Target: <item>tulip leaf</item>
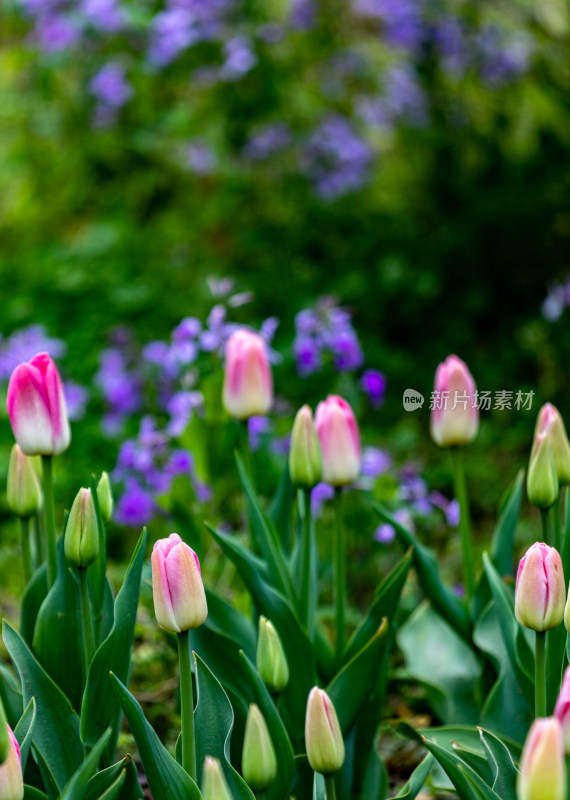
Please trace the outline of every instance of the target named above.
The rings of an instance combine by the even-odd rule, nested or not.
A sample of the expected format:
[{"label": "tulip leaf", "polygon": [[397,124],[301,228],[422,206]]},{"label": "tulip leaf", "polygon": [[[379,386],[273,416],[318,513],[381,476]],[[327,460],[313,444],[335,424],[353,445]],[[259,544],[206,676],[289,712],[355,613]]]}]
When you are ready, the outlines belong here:
[{"label": "tulip leaf", "polygon": [[130,728],[134,736],[148,782],[153,800],[200,800],[201,794],[196,784],[165,748],[154,730],[145,717],[139,703],[117,677],[111,674],[111,678]]},{"label": "tulip leaf", "polygon": [[33,641],[36,622],[39,611],[46,597],[48,591],[47,580],[47,569],[46,564],[42,564],[34,574],[32,578],[26,587],[22,598],[20,627],[21,633],[25,641],[31,646]]},{"label": "tulip leaf", "polygon": [[210,590],[205,590],[208,608],[208,615],[206,623],[213,631],[230,635],[248,655],[255,656],[257,643],[257,631],[250,618],[215,593]]},{"label": "tulip leaf", "polygon": [[313,782],[313,800],[327,800],[327,796],[326,789],[325,780],[324,776],[319,773],[315,772]]},{"label": "tulip leaf", "polygon": [[246,495],[248,515],[250,523],[252,535],[260,550],[272,576],[275,587],[291,602],[295,602],[296,595],[286,561],[280,548],[279,539],[272,522],[264,513],[261,507],[257,496],[239,454],[236,453],[236,459],[241,481]]},{"label": "tulip leaf", "polygon": [[273,524],[278,534],[282,550],[288,553],[290,546],[291,510],[294,494],[294,488],[290,476],[288,462],[284,468],[276,491],[271,501],[269,508],[269,517]]},{"label": "tulip leaf", "polygon": [[43,792],[39,789],[35,787],[24,784],[24,796],[23,800],[49,800],[48,795]]},{"label": "tulip leaf", "polygon": [[147,538],[146,531],[142,532],[134,551],[121,588],[115,602],[115,615],[113,628],[94,656],[90,666],[86,688],[83,697],[81,713],[81,733],[83,741],[88,745],[93,745],[107,727],[112,727],[113,733],[107,758],[107,763],[113,759],[120,723],[121,707],[108,675],[112,671],[121,682],[127,683],[130,666],[132,646],[140,589],[141,578]]},{"label": "tulip leaf", "polygon": [[104,750],[107,745],[112,733],[108,728],[86,757],[81,765],[77,770],[70,780],[62,794],[60,800],[83,800],[86,790],[88,782],[97,770],[98,763]]},{"label": "tulip leaf", "polygon": [[266,793],[267,800],[280,800],[286,793],[290,786],[294,770],[294,752],[287,731],[273,700],[256,670],[243,651],[240,654],[244,679],[243,691],[249,703],[255,703],[259,708],[265,720],[277,757],[277,777]]},{"label": "tulip leaf", "polygon": [[513,558],[514,538],[522,501],[524,481],[524,470],[520,470],[514,481],[501,510],[498,521],[493,534],[490,550],[490,557],[499,575],[510,575],[513,567]]},{"label": "tulip leaf", "polygon": [[422,589],[434,608],[447,622],[461,638],[470,643],[471,639],[471,626],[466,608],[452,590],[443,584],[439,575],[437,556],[432,551],[420,543],[416,536],[405,528],[394,519],[383,506],[376,504],[374,507],[381,520],[392,525],[401,544],[408,548],[412,546],[414,566]]},{"label": "tulip leaf", "polygon": [[518,771],[515,764],[511,753],[504,743],[496,736],[489,731],[480,729],[480,737],[486,753],[487,758],[492,774],[493,781],[492,786],[493,790],[504,800],[515,800],[516,796],[516,787]]},{"label": "tulip leaf", "polygon": [[433,755],[428,754],[413,771],[409,779],[397,794],[393,796],[390,800],[414,800],[423,787],[432,768],[435,760]]},{"label": "tulip leaf", "polygon": [[10,669],[4,664],[0,664],[0,699],[4,707],[7,720],[11,727],[15,727],[23,712],[23,704],[22,691]]},{"label": "tulip leaf", "polygon": [[32,738],[33,744],[52,776],[60,793],[83,760],[83,747],[79,734],[79,719],[67,698],[38,662],[18,632],[4,620],[3,627],[3,635],[5,646],[18,671],[22,684],[24,703],[28,704],[33,696],[37,701],[37,715]]},{"label": "tulip leaf", "polygon": [[36,719],[36,705],[35,698],[32,696],[22,716],[14,730],[14,734],[18,742],[20,749],[22,772],[24,772],[26,767],[28,757],[33,737],[33,731]]},{"label": "tulip leaf", "polygon": [[38,613],[33,640],[33,650],[45,670],[68,697],[74,709],[79,710],[83,691],[81,634],[78,586],[65,557],[62,535],[59,541],[57,550],[58,564],[57,576]]},{"label": "tulip leaf", "polygon": [[119,762],[97,773],[92,777],[87,785],[85,796],[85,800],[98,800],[103,797],[109,800],[106,793],[116,785],[123,774],[125,777],[122,783],[122,791],[121,796],[122,800],[138,800],[144,796],[138,778],[136,768],[130,756],[128,755]]},{"label": "tulip leaf", "polygon": [[388,622],[385,617],[383,622],[374,635],[368,642],[342,669],[328,686],[327,691],[336,709],[342,731],[346,736],[356,719],[358,714],[364,703],[368,701],[370,694],[375,682],[379,663],[386,645],[386,638],[388,627]]},{"label": "tulip leaf", "polygon": [[92,474],[90,487],[97,523],[98,551],[97,558],[90,568],[88,574],[89,578],[90,594],[93,611],[93,620],[96,642],[100,641],[105,595],[107,586],[106,573],[107,554],[106,549],[106,538],[104,524],[100,511],[96,478]]},{"label": "tulip leaf", "polygon": [[224,690],[212,672],[200,657],[194,653],[197,694],[197,703],[195,711],[196,748],[198,783],[202,784],[202,771],[205,758],[209,756],[219,759],[229,787],[235,800],[254,800],[254,795],[246,783],[230,764],[230,742],[234,721],[234,713],[230,702]]},{"label": "tulip leaf", "polygon": [[124,790],[124,785],[126,781],[127,774],[124,768],[116,779],[103,793],[98,796],[98,800],[116,800],[120,797],[124,800],[126,800],[127,796]]}]

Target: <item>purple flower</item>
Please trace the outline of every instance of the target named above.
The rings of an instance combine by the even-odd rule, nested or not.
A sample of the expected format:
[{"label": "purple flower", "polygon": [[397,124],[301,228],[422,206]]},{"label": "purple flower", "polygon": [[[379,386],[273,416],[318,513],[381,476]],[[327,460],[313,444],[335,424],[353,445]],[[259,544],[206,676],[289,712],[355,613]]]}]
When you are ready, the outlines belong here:
[{"label": "purple flower", "polygon": [[105,403],[108,407],[108,412],[106,420],[106,427],[108,431],[114,430],[118,433],[126,417],[139,411],[142,405],[141,382],[139,376],[129,370],[123,353],[118,349],[113,347],[102,351],[100,355],[100,367],[93,382],[101,389]]},{"label": "purple flower", "polygon": [[364,447],[362,452],[361,465],[361,474],[365,477],[369,477],[375,479],[389,470],[392,465],[392,459],[388,452],[374,447]]},{"label": "purple flower", "polygon": [[202,329],[202,323],[196,317],[187,317],[182,320],[172,333],[172,338],[175,340],[179,340],[194,339],[199,336]]},{"label": "purple flower", "polygon": [[225,61],[220,71],[220,75],[223,80],[230,81],[238,80],[246,74],[254,67],[257,62],[257,57],[253,50],[251,41],[246,36],[237,36],[225,43],[224,48]]},{"label": "purple flower", "polygon": [[385,523],[377,527],[373,535],[374,540],[382,544],[386,545],[392,543],[395,537],[396,533],[395,529],[391,524]]},{"label": "purple flower", "polygon": [[410,64],[399,64],[393,66],[387,71],[384,81],[384,91],[382,96],[374,98],[368,97],[361,99],[358,105],[358,111],[361,117],[371,126],[391,126],[398,122],[403,121],[415,127],[424,127],[428,121],[428,112],[425,94],[419,82],[417,72]]},{"label": "purple flower", "polygon": [[318,483],[311,492],[311,512],[313,517],[317,518],[321,516],[324,504],[328,500],[332,499],[334,496],[334,487],[324,483]]},{"label": "purple flower", "polygon": [[114,110],[120,108],[131,99],[133,92],[131,85],[126,81],[125,69],[122,65],[116,62],[107,62],[92,79],[90,85],[90,90],[92,94],[102,105]]},{"label": "purple flower", "polygon": [[244,149],[244,154],[248,157],[255,161],[265,160],[274,154],[286,148],[291,143],[291,132],[288,126],[283,123],[273,123],[261,126],[256,126],[251,132]]},{"label": "purple flower", "polygon": [[113,33],[119,31],[123,24],[123,16],[122,11],[118,5],[117,0],[82,0],[81,5],[81,11],[90,23],[96,28],[104,32]]},{"label": "purple flower", "polygon": [[217,160],[210,146],[204,142],[196,140],[187,144],[186,151],[186,159],[188,166],[193,173],[203,176],[212,174],[215,170],[217,166]]},{"label": "purple flower", "polygon": [[67,379],[64,382],[64,392],[68,415],[72,421],[80,420],[85,416],[86,408],[89,398],[89,390],[71,380]]},{"label": "purple flower", "polygon": [[319,371],[322,364],[319,346],[313,338],[297,337],[294,343],[294,353],[298,371],[301,376],[306,376]]},{"label": "purple flower", "polygon": [[291,28],[300,31],[304,31],[309,30],[314,27],[316,20],[317,7],[314,0],[292,0],[289,22]]},{"label": "purple flower", "polygon": [[360,384],[363,390],[368,396],[373,407],[377,408],[383,404],[386,388],[386,378],[381,372],[375,369],[368,369],[364,371],[360,380]]},{"label": "purple flower", "polygon": [[140,527],[150,522],[155,514],[157,508],[154,500],[150,493],[144,489],[133,479],[128,479],[126,486],[126,491],[119,499],[116,507],[115,518],[118,523],[132,527]]},{"label": "purple flower", "polygon": [[460,511],[459,502],[455,499],[450,501],[445,512],[448,525],[455,528],[459,527],[460,519]]},{"label": "purple flower", "polygon": [[350,313],[336,305],[332,298],[323,298],[318,303],[316,309],[305,309],[297,314],[295,321],[296,335],[293,344],[293,349],[299,374],[305,376],[319,371],[323,364],[323,356],[331,355],[335,367],[339,372],[354,370],[363,364],[363,353],[356,333],[353,327]]},{"label": "purple flower", "polygon": [[352,330],[340,330],[335,334],[331,345],[331,349],[335,356],[335,366],[340,371],[350,371],[356,369],[362,365],[364,359],[360,344],[356,335]]},{"label": "purple flower", "polygon": [[474,40],[481,62],[481,75],[489,87],[498,88],[519,77],[529,69],[532,50],[531,40],[527,36],[520,34],[509,37],[503,30],[493,25],[487,25]]},{"label": "purple flower", "polygon": [[7,339],[0,340],[0,380],[8,380],[12,372],[18,364],[24,361],[28,361],[39,352],[45,351],[49,353],[52,358],[56,360],[63,358],[67,351],[67,345],[61,340],[49,336],[43,325],[34,324],[16,331]]},{"label": "purple flower", "polygon": [[33,38],[37,41],[40,48],[47,53],[55,53],[64,51],[72,47],[79,41],[81,33],[76,24],[63,14],[57,13],[44,15],[38,18],[33,34]]},{"label": "purple flower", "polygon": [[382,23],[383,34],[388,44],[414,51],[418,49],[422,42],[424,35],[424,30],[422,18],[422,4],[416,0],[355,0],[355,10],[362,15],[377,19]]},{"label": "purple flower", "polygon": [[195,410],[202,407],[203,403],[203,397],[201,393],[196,391],[180,391],[173,395],[167,403],[167,410],[170,416],[170,420],[167,427],[167,431],[169,435],[176,438],[183,434]]},{"label": "purple flower", "polygon": [[432,38],[440,58],[443,69],[447,72],[458,76],[462,75],[466,67],[469,54],[463,25],[460,19],[455,16],[449,15],[437,21],[432,30]]},{"label": "purple flower", "polygon": [[268,417],[262,416],[253,416],[248,419],[248,438],[249,446],[252,452],[257,451],[261,446],[263,435],[269,432],[271,428],[271,423]]}]

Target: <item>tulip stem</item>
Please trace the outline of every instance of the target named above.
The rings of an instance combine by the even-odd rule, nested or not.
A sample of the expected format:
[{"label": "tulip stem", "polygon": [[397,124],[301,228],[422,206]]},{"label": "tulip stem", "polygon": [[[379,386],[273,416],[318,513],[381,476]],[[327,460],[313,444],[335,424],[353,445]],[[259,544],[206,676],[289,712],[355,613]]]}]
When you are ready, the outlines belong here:
[{"label": "tulip stem", "polygon": [[460,529],[463,558],[463,567],[466,597],[468,606],[473,596],[475,585],[474,558],[470,526],[469,507],[462,456],[458,448],[452,448],[451,452],[453,465],[454,481],[454,491],[459,504],[460,514]]},{"label": "tulip stem", "polygon": [[36,568],[38,568],[45,562],[44,541],[42,530],[42,520],[40,514],[39,514],[34,517],[34,533],[36,548]]},{"label": "tulip stem", "polygon": [[553,526],[554,546],[560,554],[562,547],[561,524],[560,516],[561,518],[561,497],[560,495],[551,508],[549,513],[553,520]]},{"label": "tulip stem", "polygon": [[196,764],[195,745],[193,688],[189,636],[188,631],[183,631],[178,634],[181,709],[182,729],[182,766],[192,779],[196,782]]},{"label": "tulip stem", "polygon": [[336,532],[335,576],[336,580],[335,592],[336,604],[336,652],[337,662],[340,666],[344,649],[345,617],[345,550],[342,505],[342,488],[338,487],[335,490],[335,510]]},{"label": "tulip stem", "polygon": [[80,594],[80,600],[82,623],[85,681],[87,678],[90,664],[94,654],[95,648],[95,644],[93,627],[90,604],[88,576],[86,568],[79,568],[78,571]]},{"label": "tulip stem", "polygon": [[336,800],[336,793],[335,778],[334,774],[329,774],[324,776],[325,781],[326,793],[326,800]]},{"label": "tulip stem", "polygon": [[552,528],[550,524],[550,509],[541,509],[542,532],[544,543],[552,546],[554,545],[553,538]]},{"label": "tulip stem", "polygon": [[45,528],[44,534],[45,536],[45,545],[44,549],[47,555],[47,567],[48,589],[54,584],[57,576],[57,551],[55,518],[54,501],[53,478],[53,457],[49,455],[42,455],[42,467],[44,502]]},{"label": "tulip stem", "polygon": [[20,518],[20,524],[21,544],[23,565],[25,584],[28,584],[33,574],[30,535],[30,517]]},{"label": "tulip stem", "polygon": [[313,638],[314,626],[314,617],[311,600],[311,583],[313,572],[313,531],[311,515],[311,489],[298,490],[298,508],[303,507],[303,531],[302,550],[300,604],[302,621],[305,625],[311,642]]},{"label": "tulip stem", "polygon": [[252,466],[251,461],[251,455],[249,443],[249,435],[248,418],[239,422],[240,432],[240,450],[243,463],[246,473],[252,482],[253,484],[253,477],[251,469]]},{"label": "tulip stem", "polygon": [[535,718],[541,718],[546,716],[546,685],[545,662],[545,654],[546,632],[536,631],[536,638],[535,669]]}]

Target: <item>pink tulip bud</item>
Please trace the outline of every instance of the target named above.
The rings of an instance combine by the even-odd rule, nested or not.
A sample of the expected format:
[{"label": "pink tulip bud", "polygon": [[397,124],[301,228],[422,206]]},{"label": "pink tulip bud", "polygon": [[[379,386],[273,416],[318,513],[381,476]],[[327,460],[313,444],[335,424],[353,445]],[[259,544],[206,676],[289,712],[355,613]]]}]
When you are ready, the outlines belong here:
[{"label": "pink tulip bud", "polygon": [[570,667],[567,667],[563,677],[562,683],[559,695],[555,706],[554,715],[560,722],[562,729],[564,744],[564,748],[567,755],[570,755]]},{"label": "pink tulip bud", "polygon": [[566,770],[564,756],[562,729],[559,720],[553,717],[536,719],[530,729],[524,746],[520,763],[520,770],[517,782],[517,800],[565,800],[566,794]]},{"label": "pink tulip bud", "polygon": [[305,729],[305,745],[310,766],[316,772],[327,774],[333,773],[341,769],[345,758],[345,746],[336,711],[330,698],[324,690],[314,687],[309,694],[306,712]]},{"label": "pink tulip bud", "polygon": [[7,408],[14,435],[23,452],[27,455],[57,455],[66,450],[70,442],[70,432],[62,384],[56,366],[47,353],[39,353],[28,362],[22,363],[15,368],[10,378],[7,397]]},{"label": "pink tulip bud", "polygon": [[546,434],[549,440],[559,484],[570,484],[570,447],[564,423],[559,411],[550,403],[546,403],[540,408],[535,429],[535,437],[533,445],[533,455],[538,448],[540,434]]},{"label": "pink tulip bud", "polygon": [[255,415],[264,415],[269,411],[273,400],[273,386],[272,375],[265,343],[260,335],[245,329],[240,329],[231,335],[226,344],[226,357],[223,392],[223,405],[231,416],[239,420],[243,420]]},{"label": "pink tulip bud", "polygon": [[436,371],[434,389],[434,406],[431,416],[431,435],[436,444],[442,447],[468,444],[475,438],[478,429],[479,411],[475,406],[476,400],[476,388],[474,380],[465,363],[455,355],[450,355],[444,362],[439,364]]},{"label": "pink tulip bud", "polygon": [[184,542],[178,534],[174,533],[167,538],[159,540],[154,545],[152,557],[153,594],[156,618],[161,627],[177,633],[198,627],[204,622],[207,616],[207,604],[201,574],[199,560],[195,552]]},{"label": "pink tulip bud", "polygon": [[21,758],[19,745],[12,731],[8,725],[9,739],[9,747],[7,759],[0,766],[0,800],[21,800],[24,796],[24,789],[21,762]]},{"label": "pink tulip bud", "polygon": [[315,426],[320,444],[322,456],[322,478],[324,482],[334,486],[340,486],[349,485],[355,482],[359,476],[361,455],[359,429],[352,410],[347,401],[336,395],[329,395],[326,400],[319,403],[315,415]]},{"label": "pink tulip bud", "polygon": [[517,574],[515,593],[515,614],[518,621],[524,627],[540,632],[556,627],[561,624],[564,616],[565,596],[565,584],[563,570],[560,556],[556,549],[538,541],[530,547],[520,562]]}]

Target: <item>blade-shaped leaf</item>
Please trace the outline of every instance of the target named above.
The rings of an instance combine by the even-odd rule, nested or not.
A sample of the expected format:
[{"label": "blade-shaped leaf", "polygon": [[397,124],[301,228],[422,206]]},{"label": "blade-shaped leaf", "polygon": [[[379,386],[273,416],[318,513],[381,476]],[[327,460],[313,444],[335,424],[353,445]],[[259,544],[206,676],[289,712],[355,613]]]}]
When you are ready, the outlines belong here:
[{"label": "blade-shaped leaf", "polygon": [[393,800],[414,800],[423,787],[432,768],[434,763],[434,755],[428,754],[413,771],[409,779],[399,792],[390,799]]},{"label": "blade-shaped leaf", "polygon": [[504,800],[516,800],[516,787],[518,771],[513,760],[511,753],[502,741],[492,733],[486,730],[480,729],[481,740],[486,752],[488,762],[492,771],[493,779],[492,787],[497,794]]},{"label": "blade-shaped leaf", "polygon": [[490,557],[500,576],[512,574],[513,558],[514,538],[522,501],[524,481],[524,470],[520,470],[516,477],[501,511],[492,539],[490,550]]},{"label": "blade-shaped leaf", "polygon": [[327,796],[326,789],[325,780],[324,776],[319,773],[314,773],[313,786],[313,800],[327,800]]},{"label": "blade-shaped leaf", "polygon": [[96,744],[72,777],[61,796],[61,800],[83,800],[86,790],[87,784],[96,771],[98,763],[103,751],[107,744],[111,735],[111,731],[109,728],[103,735]]},{"label": "blade-shaped leaf", "polygon": [[14,731],[14,734],[20,747],[20,752],[22,771],[24,773],[26,766],[28,757],[32,742],[34,725],[36,718],[36,702],[32,696],[25,710]]},{"label": "blade-shaped leaf", "polygon": [[143,793],[138,778],[136,768],[130,756],[128,755],[121,761],[99,772],[92,777],[89,782],[85,794],[85,800],[99,800],[108,790],[114,786],[123,773],[125,778],[122,784],[122,792],[121,796],[122,800],[137,800],[143,797]]},{"label": "blade-shaped leaf", "polygon": [[294,488],[290,476],[288,463],[284,467],[278,487],[269,507],[269,516],[279,536],[282,549],[286,552],[290,549],[290,532],[291,510],[294,493]]},{"label": "blade-shaped leaf", "polygon": [[34,574],[31,580],[26,587],[22,598],[20,627],[21,633],[25,641],[31,646],[33,640],[36,621],[39,611],[46,597],[48,591],[47,582],[47,567],[43,563]]}]

